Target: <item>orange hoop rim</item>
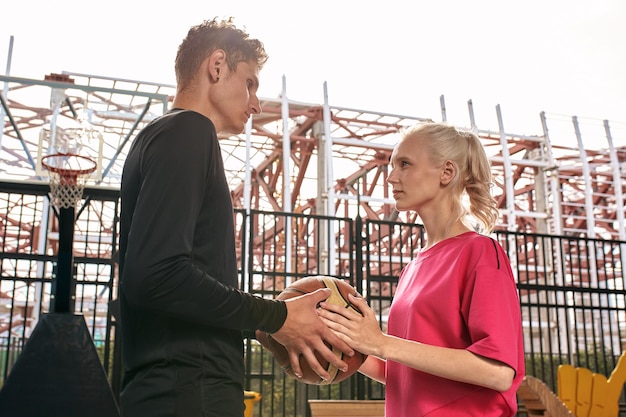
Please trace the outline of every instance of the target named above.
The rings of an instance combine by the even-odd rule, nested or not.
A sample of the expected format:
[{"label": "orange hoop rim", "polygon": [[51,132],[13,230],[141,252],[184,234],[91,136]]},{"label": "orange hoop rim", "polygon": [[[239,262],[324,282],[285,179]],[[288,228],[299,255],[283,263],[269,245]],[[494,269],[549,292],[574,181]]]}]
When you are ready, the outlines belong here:
[{"label": "orange hoop rim", "polygon": [[[76,178],[81,175],[86,175],[94,172],[97,166],[96,162],[92,159],[86,156],[72,153],[56,153],[52,154],[46,155],[41,158],[41,163],[44,168],[49,171],[58,174],[62,177],[71,178]],[[79,169],[57,167],[50,164],[47,161],[54,158],[60,158],[58,157],[69,158],[76,158],[80,160],[89,162],[91,166],[87,168]]]}]

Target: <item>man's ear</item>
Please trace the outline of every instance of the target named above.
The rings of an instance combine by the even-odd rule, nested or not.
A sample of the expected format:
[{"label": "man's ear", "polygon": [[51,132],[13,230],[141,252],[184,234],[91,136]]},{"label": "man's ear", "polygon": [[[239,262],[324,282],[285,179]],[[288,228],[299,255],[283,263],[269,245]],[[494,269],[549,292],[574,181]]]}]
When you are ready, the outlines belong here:
[{"label": "man's ear", "polygon": [[211,53],[208,58],[208,75],[211,82],[218,82],[221,76],[225,74],[226,60],[226,54],[224,50],[220,49],[217,49]]},{"label": "man's ear", "polygon": [[457,175],[458,171],[455,163],[450,160],[446,160],[444,163],[441,174],[440,179],[442,185],[448,185]]}]

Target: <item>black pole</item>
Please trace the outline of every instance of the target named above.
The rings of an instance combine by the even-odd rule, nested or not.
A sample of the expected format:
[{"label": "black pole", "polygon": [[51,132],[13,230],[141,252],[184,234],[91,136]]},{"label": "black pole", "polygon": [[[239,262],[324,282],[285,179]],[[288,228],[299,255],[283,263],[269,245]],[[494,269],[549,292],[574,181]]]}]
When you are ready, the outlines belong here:
[{"label": "black pole", "polygon": [[[360,207],[361,201],[360,197],[361,193],[361,180],[364,180],[365,173],[357,182],[357,210],[355,222],[355,233],[354,237],[355,241],[355,260],[356,266],[355,270],[356,282],[356,288],[359,294],[363,294],[363,283],[364,273],[363,268],[366,263],[363,258],[364,232],[363,220],[360,214]],[[357,398],[361,399],[365,398],[366,391],[365,376],[357,372],[356,383]],[[367,287],[367,297],[370,298],[370,289]],[[363,184],[362,189],[365,190],[365,185]]]},{"label": "black pole", "polygon": [[58,257],[56,273],[52,281],[52,295],[50,308],[50,312],[55,313],[74,313],[75,284],[73,274],[73,244],[75,213],[75,208],[72,206],[68,208],[59,207],[59,238]]},{"label": "black pole", "polygon": [[39,417],[43,415],[50,417],[83,416],[98,417],[120,417],[117,403],[83,316],[74,314],[75,300],[75,286],[73,258],[73,241],[75,217],[75,206],[58,208],[59,231],[59,244],[56,271],[52,278],[52,288],[50,312],[43,315],[31,334],[0,391],[0,416]]}]

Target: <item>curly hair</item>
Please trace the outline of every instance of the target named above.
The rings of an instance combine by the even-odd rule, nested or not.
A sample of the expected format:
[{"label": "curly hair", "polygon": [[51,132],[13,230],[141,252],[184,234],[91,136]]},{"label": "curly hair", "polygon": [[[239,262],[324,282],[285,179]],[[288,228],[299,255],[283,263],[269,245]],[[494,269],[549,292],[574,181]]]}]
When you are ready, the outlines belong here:
[{"label": "curly hair", "polygon": [[260,71],[268,58],[263,43],[257,39],[250,38],[247,32],[235,26],[233,17],[226,19],[218,19],[206,20],[202,23],[191,27],[178,48],[175,63],[175,71],[178,88],[183,90],[192,81],[204,59],[217,49],[223,49],[226,54],[226,62],[230,70],[234,71],[239,62],[255,61]]},{"label": "curly hair", "polygon": [[[460,129],[445,123],[428,122],[410,127],[403,134],[404,138],[417,137],[429,139],[423,142],[430,160],[434,166],[443,165],[445,161],[450,160],[457,166],[458,174],[451,183],[454,191],[458,209],[458,218],[465,222],[467,214],[474,216],[484,227],[484,232],[489,233],[493,230],[499,216],[497,202],[491,193],[492,181],[492,176],[490,163],[483,146],[478,136],[470,131]],[[469,198],[469,209],[463,203],[463,196],[464,192]]]}]

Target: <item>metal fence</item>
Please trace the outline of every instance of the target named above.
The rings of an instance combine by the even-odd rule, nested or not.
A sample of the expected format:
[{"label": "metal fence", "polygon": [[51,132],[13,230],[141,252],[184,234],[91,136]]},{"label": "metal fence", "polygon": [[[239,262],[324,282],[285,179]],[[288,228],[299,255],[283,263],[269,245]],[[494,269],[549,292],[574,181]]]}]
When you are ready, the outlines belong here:
[{"label": "metal fence", "polygon": [[[527,373],[538,377],[556,390],[556,369],[560,363],[570,363],[609,375],[623,349],[626,336],[625,296],[623,267],[626,256],[626,242],[578,237],[519,233],[500,230],[494,234],[508,253],[518,284],[524,329]],[[262,297],[274,298],[289,282],[308,275],[331,275],[344,279],[365,295],[384,328],[400,271],[419,247],[424,236],[420,225],[356,218],[341,218],[289,213],[237,210],[235,217],[241,289]],[[0,383],[4,381],[40,316],[48,312],[55,271],[58,222],[47,197],[48,184],[0,183],[0,209],[2,248],[0,263]],[[114,310],[109,303],[117,297],[117,239],[119,204],[119,190],[86,188],[84,200],[77,212],[74,241],[75,267],[75,312],[84,316],[115,394],[119,394],[121,375],[119,340]],[[301,384],[284,375],[271,356],[253,337],[245,338],[246,388],[261,393],[263,399],[255,407],[255,416],[308,416],[307,399],[384,399],[384,386],[357,374],[342,383],[323,386]]]}]

